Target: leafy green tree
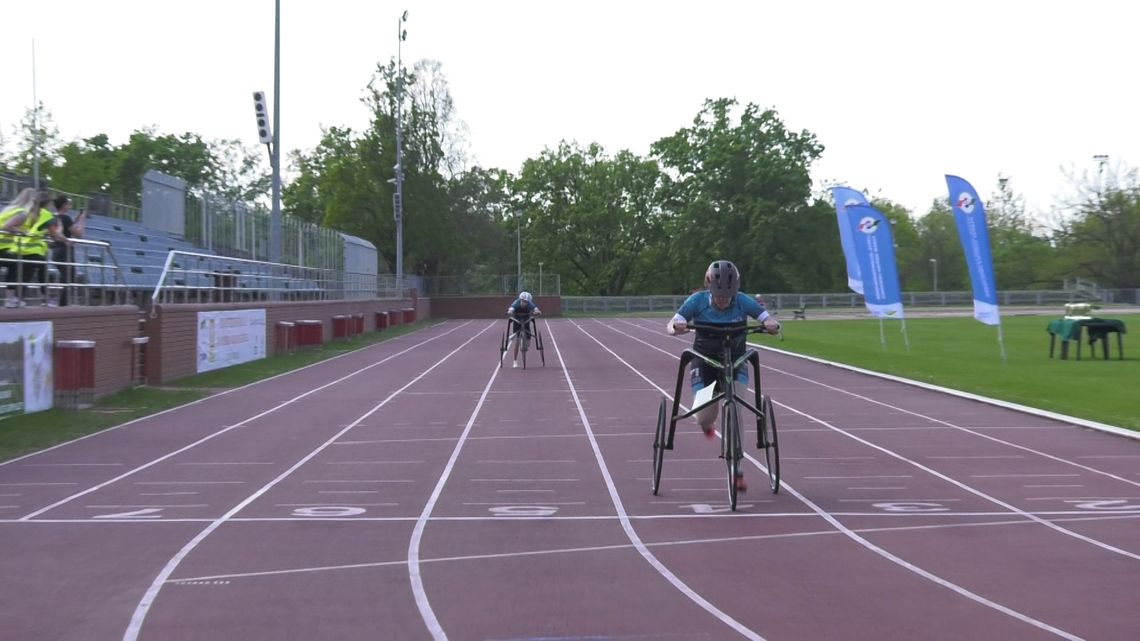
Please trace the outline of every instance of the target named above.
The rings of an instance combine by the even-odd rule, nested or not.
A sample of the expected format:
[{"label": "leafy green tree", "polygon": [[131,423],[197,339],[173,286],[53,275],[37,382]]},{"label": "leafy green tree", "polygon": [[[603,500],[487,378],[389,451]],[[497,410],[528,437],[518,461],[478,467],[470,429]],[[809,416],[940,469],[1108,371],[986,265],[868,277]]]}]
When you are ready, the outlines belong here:
[{"label": "leafy green tree", "polygon": [[[662,207],[669,212],[667,226],[674,263],[669,267],[670,289],[678,293],[700,288],[704,265],[717,258],[731,258],[742,271],[742,281],[773,292],[788,289],[791,275],[780,266],[798,261],[803,228],[794,217],[807,209],[811,190],[810,164],[821,156],[823,147],[809,131],[794,132],[787,129],[775,111],[749,104],[739,110],[736,99],[707,100],[691,125],[655,142],[651,148],[669,178],[664,182]],[[826,231],[821,216],[815,233],[833,233],[834,223]]]},{"label": "leafy green tree", "polygon": [[527,160],[513,186],[517,215],[521,216],[528,265],[543,261],[549,271],[561,273],[564,292],[594,295],[616,295],[624,292],[641,262],[641,254],[650,239],[659,237],[654,227],[659,221],[656,193],[661,178],[656,162],[644,159],[624,150],[611,157],[596,142],[583,149],[576,144],[562,142],[556,150],[547,149],[536,159]]},{"label": "leafy green tree", "polygon": [[1065,222],[1056,234],[1056,240],[1064,258],[1064,266],[1068,275],[1092,278],[1103,286],[1111,288],[1140,288],[1140,184],[1134,171],[1128,171],[1121,176],[1110,175],[1106,186],[1094,188],[1087,184],[1080,186],[1082,192],[1069,220]]},{"label": "leafy green tree", "polygon": [[46,109],[41,100],[35,108],[27,108],[19,124],[13,127],[15,148],[5,157],[4,162],[9,171],[28,176],[33,176],[35,160],[38,153],[40,178],[46,182],[51,182],[53,172],[60,162],[60,150],[63,144],[59,132],[50,111]]}]

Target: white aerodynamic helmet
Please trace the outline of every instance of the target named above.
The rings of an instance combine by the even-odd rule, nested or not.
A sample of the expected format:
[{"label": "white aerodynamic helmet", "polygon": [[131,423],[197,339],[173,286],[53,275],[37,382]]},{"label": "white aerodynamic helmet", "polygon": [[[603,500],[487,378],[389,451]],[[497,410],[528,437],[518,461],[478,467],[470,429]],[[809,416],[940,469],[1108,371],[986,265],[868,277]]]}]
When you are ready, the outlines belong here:
[{"label": "white aerodynamic helmet", "polygon": [[531,294],[526,291],[522,291],[519,295],[520,300],[527,302],[532,302],[533,298]]}]

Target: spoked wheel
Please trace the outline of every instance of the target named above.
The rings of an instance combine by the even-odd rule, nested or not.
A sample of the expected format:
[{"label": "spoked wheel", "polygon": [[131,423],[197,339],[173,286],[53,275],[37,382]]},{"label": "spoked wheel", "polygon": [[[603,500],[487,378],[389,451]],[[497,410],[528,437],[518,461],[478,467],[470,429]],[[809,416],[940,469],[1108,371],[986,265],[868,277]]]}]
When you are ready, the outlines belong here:
[{"label": "spoked wheel", "polygon": [[667,438],[666,431],[666,401],[663,397],[660,402],[657,420],[654,444],[653,460],[652,495],[658,495],[660,487],[660,481],[663,464],[663,457]]},{"label": "spoked wheel", "polygon": [[523,369],[526,370],[526,359],[529,346],[529,337],[525,334],[519,338],[522,342],[521,346],[522,360]]},{"label": "spoked wheel", "polygon": [[500,348],[500,369],[503,363],[503,358],[508,349],[508,345],[507,332],[503,332]]},{"label": "spoked wheel", "polygon": [[738,488],[736,481],[740,472],[741,450],[739,423],[739,419],[736,406],[734,404],[725,408],[722,438],[724,443],[724,455],[727,465],[727,475],[729,499],[729,506],[732,511],[736,511],[737,507]]},{"label": "spoked wheel", "polygon": [[780,484],[780,467],[777,429],[773,403],[768,395],[763,395],[761,405],[762,414],[761,429],[761,442],[760,446],[764,451],[771,489],[773,493],[778,493]]}]

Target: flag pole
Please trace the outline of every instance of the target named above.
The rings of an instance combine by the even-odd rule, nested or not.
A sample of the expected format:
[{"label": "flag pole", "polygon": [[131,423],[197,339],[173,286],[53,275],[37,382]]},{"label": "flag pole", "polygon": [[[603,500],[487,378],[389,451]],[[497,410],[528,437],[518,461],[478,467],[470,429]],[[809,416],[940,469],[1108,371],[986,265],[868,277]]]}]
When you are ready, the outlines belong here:
[{"label": "flag pole", "polygon": [[909,340],[907,331],[905,317],[901,319],[901,332],[903,336],[905,349],[908,354],[910,349]]},{"label": "flag pole", "polygon": [[885,351],[887,348],[885,340],[884,323],[883,319],[881,316],[879,319],[880,339],[882,347]]},{"label": "flag pole", "polygon": [[1006,350],[1004,345],[1002,325],[999,318],[999,322],[997,325],[997,333],[1001,357],[1003,365],[1006,361]]}]

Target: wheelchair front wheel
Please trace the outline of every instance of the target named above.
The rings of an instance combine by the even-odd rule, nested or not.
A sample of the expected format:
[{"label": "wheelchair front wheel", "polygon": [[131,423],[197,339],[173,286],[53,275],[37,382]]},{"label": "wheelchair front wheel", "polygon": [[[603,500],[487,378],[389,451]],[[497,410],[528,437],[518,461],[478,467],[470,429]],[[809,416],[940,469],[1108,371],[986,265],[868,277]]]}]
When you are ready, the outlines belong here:
[{"label": "wheelchair front wheel", "polygon": [[663,458],[666,442],[666,401],[663,397],[660,402],[655,434],[653,457],[653,466],[652,491],[653,495],[658,495],[660,488],[660,482],[663,464]]}]

